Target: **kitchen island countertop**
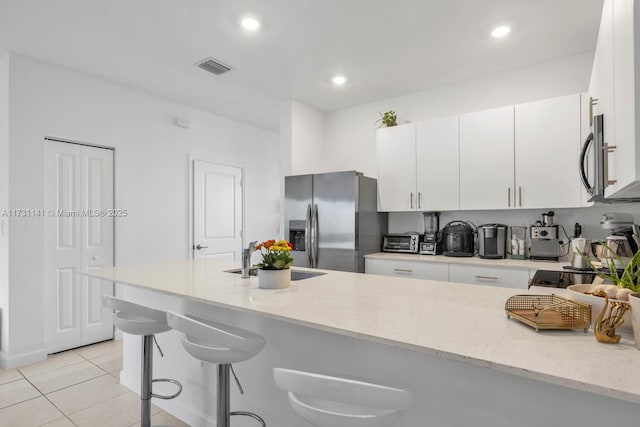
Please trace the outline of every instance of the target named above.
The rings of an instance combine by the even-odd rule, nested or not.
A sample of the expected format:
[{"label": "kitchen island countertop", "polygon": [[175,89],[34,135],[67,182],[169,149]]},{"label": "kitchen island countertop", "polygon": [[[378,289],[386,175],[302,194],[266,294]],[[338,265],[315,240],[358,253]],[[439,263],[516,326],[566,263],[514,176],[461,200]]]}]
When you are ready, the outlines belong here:
[{"label": "kitchen island countertop", "polygon": [[[551,289],[533,288],[528,291],[455,283],[390,277],[332,271],[322,271],[328,274],[293,282],[291,288],[276,290],[259,289],[257,277],[245,278],[223,271],[234,266],[210,260],[193,260],[144,265],[93,269],[85,271],[87,275],[222,307],[248,312],[300,325],[464,362],[516,375],[640,404],[640,372],[632,367],[640,363],[640,352],[634,347],[632,337],[624,337],[619,345],[598,344],[591,332],[573,331],[536,331],[505,316],[504,302],[515,293],[551,293]],[[604,365],[625,368],[603,370]],[[568,291],[553,289],[560,295]]]}]

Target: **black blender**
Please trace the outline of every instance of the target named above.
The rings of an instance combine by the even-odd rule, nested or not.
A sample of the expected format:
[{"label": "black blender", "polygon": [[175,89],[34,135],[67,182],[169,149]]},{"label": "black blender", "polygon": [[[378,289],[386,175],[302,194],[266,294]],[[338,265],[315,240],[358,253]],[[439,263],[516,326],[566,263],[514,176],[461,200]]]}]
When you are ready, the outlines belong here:
[{"label": "black blender", "polygon": [[424,218],[425,230],[423,242],[420,243],[420,254],[431,255],[437,255],[442,254],[442,236],[439,227],[439,212],[424,212],[423,214]]}]

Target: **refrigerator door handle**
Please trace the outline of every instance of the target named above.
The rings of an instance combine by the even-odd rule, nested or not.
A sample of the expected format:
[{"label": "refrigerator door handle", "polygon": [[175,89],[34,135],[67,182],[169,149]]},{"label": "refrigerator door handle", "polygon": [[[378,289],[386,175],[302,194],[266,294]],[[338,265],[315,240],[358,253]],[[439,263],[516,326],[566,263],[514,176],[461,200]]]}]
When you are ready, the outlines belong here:
[{"label": "refrigerator door handle", "polygon": [[307,209],[305,224],[305,253],[307,257],[307,262],[309,267],[312,267],[313,265],[311,250],[312,244],[311,239],[312,241],[312,223],[311,225],[312,220],[312,216],[311,212],[312,212],[311,204],[308,204]]},{"label": "refrigerator door handle", "polygon": [[311,265],[312,268],[317,268],[318,264],[318,253],[319,249],[318,240],[318,232],[319,234],[318,225],[318,207],[314,203],[311,214],[312,220],[312,227],[311,232],[312,240],[311,244],[312,246],[311,250],[312,260],[313,261]]}]

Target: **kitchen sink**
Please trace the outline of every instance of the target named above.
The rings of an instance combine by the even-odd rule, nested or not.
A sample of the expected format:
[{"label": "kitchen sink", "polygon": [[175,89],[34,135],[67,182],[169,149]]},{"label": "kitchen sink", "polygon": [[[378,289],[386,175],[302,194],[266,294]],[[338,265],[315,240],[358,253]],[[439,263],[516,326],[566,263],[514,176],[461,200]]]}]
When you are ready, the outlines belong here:
[{"label": "kitchen sink", "polygon": [[[291,269],[291,280],[293,281],[302,280],[310,278],[327,274],[323,272],[312,272],[302,271]],[[258,268],[252,268],[248,271],[250,276],[257,276],[258,272]],[[241,274],[241,268],[236,268],[238,269],[225,270],[225,272],[237,274]]]}]

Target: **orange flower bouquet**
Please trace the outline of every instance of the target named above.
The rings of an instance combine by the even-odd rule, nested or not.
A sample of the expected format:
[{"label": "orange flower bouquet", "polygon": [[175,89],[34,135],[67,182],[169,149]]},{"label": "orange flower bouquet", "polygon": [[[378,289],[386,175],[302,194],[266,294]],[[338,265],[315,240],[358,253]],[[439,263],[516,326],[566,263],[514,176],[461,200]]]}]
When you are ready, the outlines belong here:
[{"label": "orange flower bouquet", "polygon": [[255,246],[255,250],[261,250],[262,262],[256,265],[260,268],[266,270],[278,270],[287,269],[293,264],[293,259],[290,252],[293,248],[293,245],[285,240],[268,240]]}]

